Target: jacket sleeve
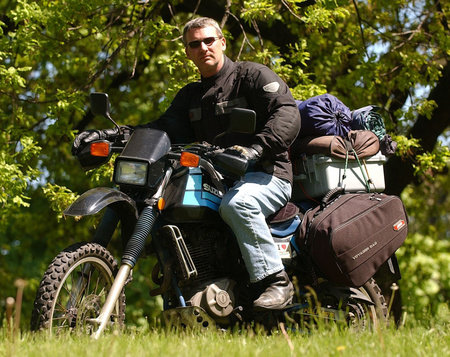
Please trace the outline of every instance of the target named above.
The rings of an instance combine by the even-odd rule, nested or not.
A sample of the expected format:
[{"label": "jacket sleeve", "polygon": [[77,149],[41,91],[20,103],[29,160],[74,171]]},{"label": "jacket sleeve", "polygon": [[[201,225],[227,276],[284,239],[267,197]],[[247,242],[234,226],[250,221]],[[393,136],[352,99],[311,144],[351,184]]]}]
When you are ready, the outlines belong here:
[{"label": "jacket sleeve", "polygon": [[246,97],[256,111],[257,115],[257,131],[254,144],[260,145],[265,153],[277,154],[288,150],[288,149],[298,135],[300,128],[300,115],[294,99],[287,85],[282,79],[266,66],[260,65],[256,65],[249,70],[249,80]]},{"label": "jacket sleeve", "polygon": [[159,119],[141,126],[165,131],[168,135],[172,143],[190,143],[194,141],[194,134],[190,123],[189,114],[189,84],[179,91],[166,111],[161,115]]}]

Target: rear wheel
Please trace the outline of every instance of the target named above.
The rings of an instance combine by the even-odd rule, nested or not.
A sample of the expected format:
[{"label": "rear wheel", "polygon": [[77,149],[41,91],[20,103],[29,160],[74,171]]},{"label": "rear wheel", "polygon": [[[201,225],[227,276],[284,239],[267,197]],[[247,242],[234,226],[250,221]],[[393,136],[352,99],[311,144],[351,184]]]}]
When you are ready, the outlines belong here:
[{"label": "rear wheel", "polygon": [[321,324],[336,323],[347,328],[359,330],[365,330],[377,327],[385,323],[387,315],[387,305],[379,287],[374,279],[370,279],[367,283],[357,289],[344,286],[339,286],[327,281],[323,281],[314,289],[310,287],[306,286],[306,291],[298,291],[297,302],[283,310],[283,317],[277,320],[273,318],[270,320],[265,316],[259,317],[261,322],[267,320],[271,322],[270,327],[274,327],[277,321],[283,321],[289,324],[293,324],[296,329],[309,329]]},{"label": "rear wheel", "polygon": [[[334,321],[345,324],[347,326],[359,330],[363,330],[376,327],[383,323],[386,319],[387,313],[387,307],[383,296],[380,289],[374,279],[371,279],[358,289],[335,285],[325,282],[318,287],[317,292],[317,298],[320,305],[316,306],[313,312],[320,319],[321,317],[325,321]],[[308,304],[315,305],[315,299],[311,299]]]},{"label": "rear wheel", "polygon": [[376,327],[385,322],[387,317],[387,311],[388,311],[384,296],[382,295],[381,290],[374,279],[371,279],[358,289],[369,298],[373,303],[373,305],[362,300],[355,298],[350,298],[347,304],[348,306],[348,316],[347,318],[350,326],[360,329],[364,329],[370,326]]},{"label": "rear wheel", "polygon": [[[69,247],[62,252],[52,261],[44,275],[37,292],[32,314],[31,325],[31,330],[49,330],[56,333],[63,331],[79,331],[83,333],[91,333],[94,329],[91,320],[97,317],[105,301],[113,282],[117,264],[112,255],[101,245],[93,243],[79,243]],[[125,297],[123,289],[111,316],[111,323],[119,326],[123,324],[125,316]]]}]

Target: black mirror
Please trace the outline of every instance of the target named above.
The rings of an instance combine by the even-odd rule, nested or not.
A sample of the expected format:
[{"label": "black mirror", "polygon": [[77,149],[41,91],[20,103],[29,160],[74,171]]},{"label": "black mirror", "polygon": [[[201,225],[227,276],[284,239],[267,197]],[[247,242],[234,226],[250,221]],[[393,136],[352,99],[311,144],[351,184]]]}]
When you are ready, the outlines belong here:
[{"label": "black mirror", "polygon": [[108,94],[104,93],[95,92],[90,94],[90,98],[91,110],[94,115],[101,115],[105,117],[109,118],[110,114],[110,104],[108,96]]},{"label": "black mirror", "polygon": [[227,132],[250,134],[254,133],[256,128],[256,112],[252,110],[248,109],[240,108],[233,108],[230,115],[230,119],[229,126]]},{"label": "black mirror", "polygon": [[91,112],[95,115],[101,115],[105,117],[111,121],[118,129],[119,134],[120,132],[120,128],[118,124],[111,118],[110,113],[110,103],[108,95],[108,94],[105,93],[95,92],[90,94],[90,96]]}]

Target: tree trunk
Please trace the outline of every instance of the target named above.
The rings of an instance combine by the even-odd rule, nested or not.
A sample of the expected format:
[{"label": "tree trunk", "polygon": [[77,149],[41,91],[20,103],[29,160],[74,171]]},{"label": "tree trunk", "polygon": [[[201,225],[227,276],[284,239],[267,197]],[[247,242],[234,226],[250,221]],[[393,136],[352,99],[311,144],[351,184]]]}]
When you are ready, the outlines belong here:
[{"label": "tree trunk", "polygon": [[[439,136],[450,126],[450,102],[449,98],[450,88],[450,62],[447,62],[440,80],[430,93],[428,99],[436,101],[437,106],[430,120],[421,114],[410,131],[410,137],[418,139],[424,151],[432,151],[436,144]],[[406,160],[396,156],[389,159],[385,167],[386,193],[391,194],[400,195],[404,188],[409,184],[415,180],[414,176],[413,159]],[[420,153],[420,152],[414,154],[416,155]]]}]

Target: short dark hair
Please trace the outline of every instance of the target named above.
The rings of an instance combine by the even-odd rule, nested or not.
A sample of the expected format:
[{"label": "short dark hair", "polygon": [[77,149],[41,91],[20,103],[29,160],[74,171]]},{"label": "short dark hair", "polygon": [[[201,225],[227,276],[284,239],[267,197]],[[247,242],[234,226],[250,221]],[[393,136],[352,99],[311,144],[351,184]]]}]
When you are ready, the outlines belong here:
[{"label": "short dark hair", "polygon": [[192,29],[204,28],[210,26],[214,27],[219,38],[223,38],[223,34],[221,29],[218,23],[214,19],[206,17],[201,17],[191,20],[185,24],[183,31],[183,37],[182,39],[184,44],[187,45],[186,38],[186,33]]}]

